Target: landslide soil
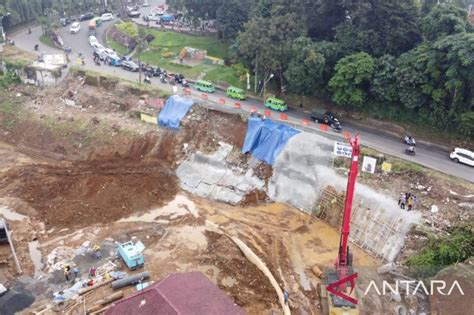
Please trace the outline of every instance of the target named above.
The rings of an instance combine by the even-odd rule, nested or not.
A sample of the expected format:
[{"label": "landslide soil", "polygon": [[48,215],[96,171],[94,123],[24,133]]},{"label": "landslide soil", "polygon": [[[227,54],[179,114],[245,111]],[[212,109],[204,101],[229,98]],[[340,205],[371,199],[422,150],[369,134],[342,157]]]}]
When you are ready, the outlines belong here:
[{"label": "landslide soil", "polygon": [[170,171],[169,166],[158,159],[141,157],[154,146],[153,139],[148,138],[136,141],[141,145],[133,144],[127,156],[121,157],[103,158],[96,160],[66,162],[53,164],[34,164],[12,169],[3,174],[0,180],[0,191],[5,195],[21,198],[30,204],[37,211],[40,218],[47,226],[66,227],[77,225],[86,225],[99,222],[104,223],[116,220],[133,212],[145,210],[155,206],[160,206],[173,199],[179,188],[175,177]]}]

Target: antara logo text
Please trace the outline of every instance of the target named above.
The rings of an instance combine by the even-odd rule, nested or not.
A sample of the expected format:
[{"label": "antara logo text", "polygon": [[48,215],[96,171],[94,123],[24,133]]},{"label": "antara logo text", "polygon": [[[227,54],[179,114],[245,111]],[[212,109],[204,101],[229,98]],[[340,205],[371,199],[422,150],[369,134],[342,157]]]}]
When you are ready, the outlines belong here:
[{"label": "antara logo text", "polygon": [[364,295],[366,295],[370,292],[374,292],[380,295],[384,295],[392,293],[399,294],[400,288],[408,295],[414,295],[418,293],[424,293],[427,295],[432,295],[437,294],[450,296],[454,292],[458,292],[462,295],[465,295],[458,281],[456,279],[453,283],[448,283],[442,280],[432,280],[427,286],[423,281],[407,280],[399,280],[391,284],[384,280],[381,285],[377,285],[373,279],[365,291]]}]

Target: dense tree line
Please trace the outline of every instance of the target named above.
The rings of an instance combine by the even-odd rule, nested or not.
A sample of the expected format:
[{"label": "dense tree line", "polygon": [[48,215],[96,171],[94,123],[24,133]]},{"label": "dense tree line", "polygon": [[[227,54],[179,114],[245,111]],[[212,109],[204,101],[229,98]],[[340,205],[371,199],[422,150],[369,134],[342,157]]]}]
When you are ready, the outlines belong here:
[{"label": "dense tree line", "polygon": [[467,8],[472,0],[402,0],[396,1],[374,0],[195,0],[168,0],[173,8],[183,11],[194,18],[216,19],[220,38],[233,42],[231,47],[235,60],[264,77],[274,74],[281,92],[290,92],[305,96],[311,95],[329,98],[338,105],[350,109],[370,112],[381,118],[409,119],[415,122],[451,130],[468,135],[474,135],[474,35],[472,26],[468,23]]}]

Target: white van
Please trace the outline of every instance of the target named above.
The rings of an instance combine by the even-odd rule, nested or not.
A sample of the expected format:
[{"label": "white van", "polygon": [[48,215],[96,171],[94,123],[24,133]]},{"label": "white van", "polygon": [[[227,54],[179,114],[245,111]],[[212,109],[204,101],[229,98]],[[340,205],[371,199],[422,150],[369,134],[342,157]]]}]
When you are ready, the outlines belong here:
[{"label": "white van", "polygon": [[81,27],[79,22],[76,22],[72,23],[72,24],[70,28],[70,33],[75,34],[76,34],[80,31],[80,27]]},{"label": "white van", "polygon": [[451,154],[450,153],[450,158],[457,163],[461,163],[466,164],[472,166],[474,166],[474,152],[471,151],[466,149],[459,148],[455,148]]}]

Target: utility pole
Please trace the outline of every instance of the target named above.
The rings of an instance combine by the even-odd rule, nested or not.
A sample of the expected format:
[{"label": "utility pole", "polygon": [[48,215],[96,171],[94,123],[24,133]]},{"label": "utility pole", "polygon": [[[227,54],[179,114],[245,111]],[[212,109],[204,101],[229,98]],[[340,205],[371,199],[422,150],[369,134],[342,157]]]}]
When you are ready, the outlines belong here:
[{"label": "utility pole", "polygon": [[255,88],[254,92],[257,93],[257,88],[258,72],[258,50],[256,54],[255,71]]}]

